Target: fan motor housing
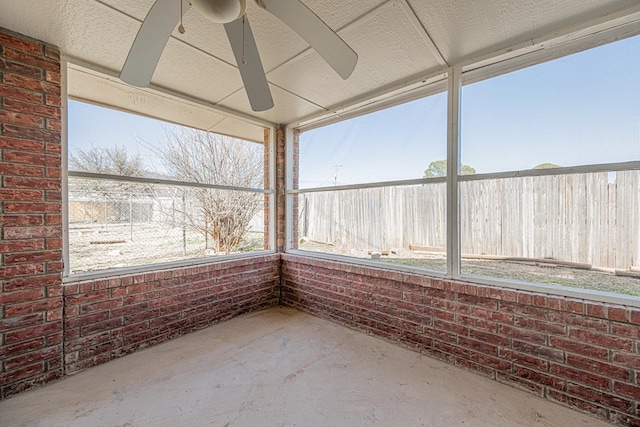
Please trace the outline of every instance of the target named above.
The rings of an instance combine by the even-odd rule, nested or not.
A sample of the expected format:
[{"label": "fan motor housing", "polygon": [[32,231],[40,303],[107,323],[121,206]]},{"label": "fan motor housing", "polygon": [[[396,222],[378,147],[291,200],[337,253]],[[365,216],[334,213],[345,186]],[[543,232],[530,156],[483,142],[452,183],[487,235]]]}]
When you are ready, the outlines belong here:
[{"label": "fan motor housing", "polygon": [[246,11],[246,0],[191,0],[194,7],[207,18],[215,22],[225,24],[233,21],[243,16]]}]

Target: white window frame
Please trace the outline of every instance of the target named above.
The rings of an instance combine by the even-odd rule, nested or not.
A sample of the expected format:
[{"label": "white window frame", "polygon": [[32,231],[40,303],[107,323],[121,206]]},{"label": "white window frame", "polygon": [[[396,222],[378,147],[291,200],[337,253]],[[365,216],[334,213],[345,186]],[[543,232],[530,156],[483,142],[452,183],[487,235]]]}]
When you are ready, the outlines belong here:
[{"label": "white window frame", "polygon": [[[124,176],[74,171],[68,171],[68,102],[70,98],[67,94],[68,77],[67,68],[69,63],[62,58],[61,63],[62,77],[61,81],[62,91],[62,129],[61,134],[63,143],[61,155],[62,173],[62,209],[63,233],[62,237],[63,243],[62,255],[63,261],[63,283],[67,284],[80,281],[175,268],[229,261],[236,259],[250,258],[275,252],[275,150],[275,126],[263,124],[264,128],[269,130],[268,149],[269,157],[268,162],[269,188],[265,189],[249,188],[210,184],[193,183],[180,181],[140,177],[128,177]],[[175,261],[146,264],[133,266],[104,269],[83,273],[70,274],[69,225],[69,204],[68,181],[69,177],[112,180],[123,182],[156,184],[192,188],[204,188],[257,193],[269,196],[268,227],[268,241],[269,249],[238,254],[222,255],[187,259]],[[97,102],[92,103],[101,107],[120,110],[111,106]],[[79,99],[80,103],[88,101]],[[125,112],[132,114],[137,114],[131,111]]]},{"label": "white window frame", "polygon": [[[460,161],[460,97],[462,85],[490,78],[559,58],[625,38],[640,35],[640,11],[625,14],[628,9],[584,23],[572,26],[544,37],[461,62],[446,69],[448,100],[447,131],[447,273],[439,271],[337,255],[293,249],[292,235],[294,218],[291,200],[294,194],[318,191],[331,191],[401,185],[435,183],[434,178],[330,187],[297,189],[292,188],[293,176],[292,158],[287,160],[287,252],[346,263],[403,271],[464,282],[489,285],[607,303],[640,307],[640,297],[592,290],[466,274],[461,274],[460,239],[459,182],[487,179],[616,171],[640,170],[640,161],[557,168],[550,170],[532,170],[470,175],[459,175]],[[416,82],[406,82],[389,92],[372,95],[369,100],[323,115],[303,120],[288,127],[302,132],[413,100],[428,94],[429,88],[439,81],[437,77],[443,75],[436,72]],[[287,153],[293,153],[293,132],[289,130],[286,134]],[[444,182],[445,178],[439,178],[440,182]]]}]

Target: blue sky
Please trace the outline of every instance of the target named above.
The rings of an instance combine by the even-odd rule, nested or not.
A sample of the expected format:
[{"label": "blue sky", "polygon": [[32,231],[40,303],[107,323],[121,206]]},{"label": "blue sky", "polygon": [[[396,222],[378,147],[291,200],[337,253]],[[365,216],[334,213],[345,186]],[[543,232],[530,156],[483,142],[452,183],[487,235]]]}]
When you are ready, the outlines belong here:
[{"label": "blue sky", "polygon": [[337,176],[337,184],[421,178],[429,162],[425,163],[425,159],[442,159],[446,157],[446,132],[447,96],[445,92],[430,97],[421,99],[385,110],[359,117],[307,132],[301,134],[300,157],[300,187],[309,187],[333,185],[335,181],[334,166],[338,165]]},{"label": "blue sky", "polygon": [[[478,173],[529,169],[543,162],[567,166],[640,160],[640,36],[608,45],[490,79],[464,86],[462,93],[461,162],[475,168]],[[304,133],[301,137],[301,187],[334,185],[334,165],[339,165],[337,184],[346,184],[403,179],[420,178],[431,161],[446,158],[446,95],[439,94],[434,96],[379,112]]]},{"label": "blue sky", "polygon": [[[463,164],[469,164],[479,173],[529,169],[541,163],[549,162],[564,166],[640,160],[640,35],[614,43],[463,87],[462,100],[461,158]],[[431,161],[446,158],[446,94],[442,93],[385,110],[303,133],[300,148],[300,184],[302,188],[332,185],[336,182],[342,184],[420,178]],[[159,169],[159,162],[153,162],[153,152],[138,142],[161,143],[166,139],[165,133],[176,125],[81,103],[69,101],[69,151],[96,146],[124,145]]]},{"label": "blue sky", "polygon": [[467,86],[463,88],[463,119],[461,155],[463,163],[469,163],[480,172],[527,169],[544,162],[567,166],[640,160],[640,37],[635,37]]},{"label": "blue sky", "polygon": [[144,146],[141,141],[153,144],[162,142],[166,140],[166,132],[177,128],[177,126],[166,122],[106,108],[70,100],[68,104],[68,153],[73,153],[80,149],[88,150],[91,146],[104,147],[125,146],[133,154],[138,154],[143,158],[150,169],[160,172],[162,167],[152,150]]}]

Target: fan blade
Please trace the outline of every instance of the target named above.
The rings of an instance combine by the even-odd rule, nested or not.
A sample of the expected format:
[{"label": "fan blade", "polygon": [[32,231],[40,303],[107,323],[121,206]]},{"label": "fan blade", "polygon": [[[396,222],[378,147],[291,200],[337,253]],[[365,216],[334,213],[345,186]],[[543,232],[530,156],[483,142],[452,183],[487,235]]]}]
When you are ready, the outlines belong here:
[{"label": "fan blade", "polygon": [[343,79],[347,79],[352,73],[359,57],[339,36],[305,5],[298,0],[256,0],[258,4],[278,18],[303,38]]},{"label": "fan blade", "polygon": [[264,111],[270,109],[274,105],[266,77],[252,31],[247,16],[243,17],[224,25],[232,49],[236,60],[247,95],[253,111]]},{"label": "fan blade", "polygon": [[171,34],[181,18],[181,12],[180,1],[182,1],[182,9],[183,15],[191,7],[188,0],[157,0],[151,8],[142,24],[131,48],[120,75],[120,79],[129,84],[140,87],[148,86],[154,73],[160,58]]}]

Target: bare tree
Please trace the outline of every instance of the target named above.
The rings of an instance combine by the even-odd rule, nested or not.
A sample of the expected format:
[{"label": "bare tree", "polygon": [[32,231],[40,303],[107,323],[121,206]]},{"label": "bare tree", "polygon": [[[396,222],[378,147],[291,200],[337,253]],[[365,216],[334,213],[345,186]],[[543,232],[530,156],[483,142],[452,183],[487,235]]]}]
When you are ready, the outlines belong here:
[{"label": "bare tree", "polygon": [[[261,145],[191,128],[168,132],[166,145],[153,148],[162,160],[167,174],[173,179],[187,182],[213,184],[246,188],[263,188],[263,149]],[[205,235],[208,245],[217,252],[226,253],[236,251],[246,235],[251,220],[262,207],[263,199],[262,194],[242,191],[199,188],[184,189],[183,202],[174,204],[173,209],[177,210],[187,226]]]},{"label": "bare tree", "polygon": [[138,154],[131,156],[127,151],[125,147],[116,146],[112,147],[100,147],[92,146],[86,150],[80,149],[75,153],[69,154],[69,170],[82,171],[125,176],[142,176],[144,173],[144,166],[141,158]]},{"label": "bare tree", "polygon": [[[100,179],[71,178],[69,182],[70,193],[85,199],[90,198],[89,202],[81,204],[80,208],[85,209],[83,217],[90,216],[94,221],[93,208],[93,198],[99,196],[104,205],[103,220],[107,221],[107,216],[116,220],[130,220],[132,203],[130,197],[134,194],[144,193],[148,195],[152,193],[150,189],[139,184]],[[102,147],[92,145],[86,149],[79,149],[74,153],[69,154],[69,170],[76,171],[125,176],[144,176],[146,172],[143,161],[139,155],[130,155],[124,146]]]},{"label": "bare tree", "polygon": [[[143,161],[138,154],[132,155],[128,152],[124,146],[104,147],[92,146],[85,150],[79,149],[74,153],[70,153],[69,158],[69,170],[73,171],[90,172],[96,173],[135,177],[144,176],[146,172]],[[132,184],[128,184],[120,182],[97,180],[77,180],[74,186],[76,190],[98,193],[108,197],[112,194],[117,193],[127,193],[135,191],[139,188]]]}]

